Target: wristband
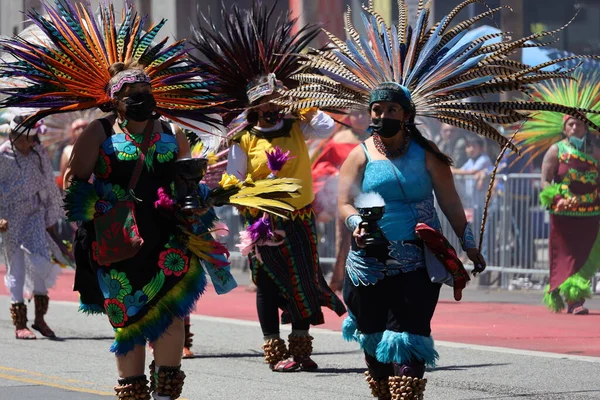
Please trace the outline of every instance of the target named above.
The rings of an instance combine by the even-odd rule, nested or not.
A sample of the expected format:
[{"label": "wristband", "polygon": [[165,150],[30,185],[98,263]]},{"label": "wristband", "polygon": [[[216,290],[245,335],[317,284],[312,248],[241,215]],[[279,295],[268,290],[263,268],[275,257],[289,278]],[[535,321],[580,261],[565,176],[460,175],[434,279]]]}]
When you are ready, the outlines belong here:
[{"label": "wristband", "polygon": [[467,223],[464,230],[463,236],[460,240],[461,245],[463,250],[466,251],[469,249],[473,248],[477,248],[477,246],[474,235],[472,230],[471,225],[468,221]]},{"label": "wristband", "polygon": [[352,232],[355,230],[362,221],[362,218],[357,214],[353,214],[346,218],[345,223],[346,227]]}]

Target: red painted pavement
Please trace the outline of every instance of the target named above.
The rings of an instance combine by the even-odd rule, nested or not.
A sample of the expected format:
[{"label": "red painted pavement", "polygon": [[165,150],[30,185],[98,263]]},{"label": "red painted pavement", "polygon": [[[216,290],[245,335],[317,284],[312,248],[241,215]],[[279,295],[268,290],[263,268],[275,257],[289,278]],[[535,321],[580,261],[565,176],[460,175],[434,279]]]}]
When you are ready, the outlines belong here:
[{"label": "red painted pavement", "polygon": [[[576,316],[550,313],[542,306],[499,303],[487,303],[469,302],[464,300],[460,302],[440,301],[433,322],[433,336],[437,340],[529,350],[600,357],[600,311],[593,311],[587,316]],[[218,296],[210,286],[199,302],[195,314],[256,321],[255,294],[240,287],[226,295]],[[73,270],[66,270],[59,277],[55,288],[51,290],[50,297],[55,300],[78,301],[77,293],[72,292]],[[319,327],[339,330],[343,319],[326,308],[326,323]],[[8,295],[5,285],[0,285],[0,295]],[[0,280],[4,275],[3,267],[0,271]]]}]

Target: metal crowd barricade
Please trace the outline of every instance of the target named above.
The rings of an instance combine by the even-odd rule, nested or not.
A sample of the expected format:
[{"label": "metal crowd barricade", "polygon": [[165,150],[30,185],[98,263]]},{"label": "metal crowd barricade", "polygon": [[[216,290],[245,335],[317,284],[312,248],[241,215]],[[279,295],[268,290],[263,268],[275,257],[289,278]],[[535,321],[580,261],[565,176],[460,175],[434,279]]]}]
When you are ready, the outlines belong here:
[{"label": "metal crowd barricade", "polygon": [[[486,259],[489,273],[497,273],[499,286],[507,289],[510,281],[516,277],[524,277],[543,285],[548,277],[548,248],[549,226],[548,212],[539,205],[540,174],[510,174],[508,175],[497,175],[489,208],[481,251]],[[484,182],[478,190],[474,177],[462,176],[455,176],[455,183],[468,217],[472,222],[477,235],[480,231],[484,201],[489,181]],[[459,242],[448,222],[438,208],[443,231],[462,257],[467,260],[460,250]],[[484,276],[480,282],[490,285],[489,278]]]},{"label": "metal crowd barricade", "polygon": [[[488,265],[487,272],[482,274],[479,281],[481,285],[494,285],[507,289],[513,279],[525,278],[541,287],[548,280],[548,263],[549,217],[547,211],[539,205],[540,174],[498,174],[489,207],[482,249]],[[455,176],[456,187],[466,210],[467,217],[472,220],[475,233],[479,236],[484,201],[489,181],[484,182],[479,190],[473,177]],[[325,274],[330,273],[335,260],[335,221],[324,223],[318,223],[320,260]],[[233,208],[219,209],[219,214],[231,231],[225,242],[231,250],[235,250],[235,244],[239,243],[239,233],[243,228],[241,218]],[[459,241],[445,216],[436,204],[443,232],[450,242],[458,252],[467,269],[472,269],[470,262],[460,247]],[[232,251],[232,261],[247,265],[247,260],[241,260],[240,254]]]}]

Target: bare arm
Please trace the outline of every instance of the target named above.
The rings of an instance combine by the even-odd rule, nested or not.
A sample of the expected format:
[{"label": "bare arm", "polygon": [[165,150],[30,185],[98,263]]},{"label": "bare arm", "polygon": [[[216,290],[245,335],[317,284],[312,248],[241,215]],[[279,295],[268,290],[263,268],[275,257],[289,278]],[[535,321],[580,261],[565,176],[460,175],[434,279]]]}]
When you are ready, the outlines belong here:
[{"label": "bare arm", "polygon": [[549,185],[551,185],[558,170],[558,163],[559,165],[558,156],[558,145],[553,145],[546,153],[543,159],[541,172],[542,188],[543,189]]},{"label": "bare arm", "polygon": [[[452,173],[450,167],[439,160],[430,152],[426,152],[426,167],[432,179],[434,192],[441,209],[444,214],[450,223],[457,236],[462,239],[464,235],[467,225],[467,221],[463,206],[455,187]],[[477,248],[467,248],[466,253],[475,266],[474,274],[485,270],[487,263]],[[432,147],[437,148],[437,146],[431,141]]]},{"label": "bare arm", "polygon": [[306,122],[301,122],[301,129],[306,139],[328,138],[332,134],[335,128],[335,121],[330,116],[323,112],[315,109],[304,115]]},{"label": "bare arm", "polygon": [[[85,129],[77,140],[73,147],[68,165],[65,172],[63,182],[63,189],[66,190],[74,179],[88,181],[93,172],[99,154],[99,150],[106,137],[103,127],[99,120],[95,120]],[[113,122],[114,118],[108,120]]]},{"label": "bare arm", "polygon": [[187,138],[182,130],[179,126],[175,125],[175,130],[176,138],[179,149],[178,155],[178,159],[191,158],[191,149]]},{"label": "bare arm", "polygon": [[469,170],[465,170],[458,168],[450,168],[451,173],[455,175],[474,175],[479,172],[482,170],[473,169]]},{"label": "bare arm", "polygon": [[59,169],[60,173],[64,176],[65,173],[69,162],[70,156],[72,152],[73,146],[71,145],[67,145],[63,150],[60,161]]},{"label": "bare arm", "polygon": [[338,207],[340,218],[344,221],[350,216],[359,213],[354,206],[354,199],[359,194],[366,164],[366,158],[362,146],[356,146],[351,152],[341,167],[338,180]]}]

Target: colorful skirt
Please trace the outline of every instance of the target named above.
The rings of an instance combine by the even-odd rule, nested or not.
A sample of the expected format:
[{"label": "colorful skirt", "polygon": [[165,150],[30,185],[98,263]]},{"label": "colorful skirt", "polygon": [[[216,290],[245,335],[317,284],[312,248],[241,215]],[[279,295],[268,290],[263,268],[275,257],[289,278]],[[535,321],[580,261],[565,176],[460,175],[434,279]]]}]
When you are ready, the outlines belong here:
[{"label": "colorful skirt", "polygon": [[99,265],[95,256],[96,243],[93,222],[84,224],[77,232],[74,249],[77,267],[76,272],[74,290],[80,293],[80,311],[90,314],[102,313],[106,314],[115,332],[115,340],[110,350],[118,355],[124,355],[133,349],[135,345],[141,345],[158,340],[176,318],[184,318],[192,311],[196,301],[204,291],[207,283],[206,274],[199,259],[193,254],[167,228],[154,235],[143,235],[145,242],[141,252],[131,259],[105,266]]},{"label": "colorful skirt", "polygon": [[544,302],[552,311],[559,312],[565,307],[563,299],[570,303],[580,302],[592,296],[590,281],[597,272],[600,265],[600,216],[578,217],[551,214],[550,219],[551,227],[549,245],[550,254],[549,256],[550,266],[549,284],[546,288]]},{"label": "colorful skirt", "polygon": [[[290,323],[296,321],[309,320],[311,325],[317,325],[325,323],[321,307],[328,307],[338,315],[343,315],[346,311],[344,304],[327,285],[320,266],[317,245],[318,244],[314,209],[310,205],[292,213],[287,220],[274,216],[270,217],[273,230],[280,230],[285,232],[285,238],[282,244],[277,246],[259,246],[258,250],[261,256],[262,262],[253,255],[249,256],[253,280],[256,283],[257,272],[261,269],[275,282],[279,289],[279,294],[281,298],[280,307],[282,311],[282,323]],[[253,210],[243,210],[242,213],[248,226],[261,217],[263,213],[257,213]]]}]

